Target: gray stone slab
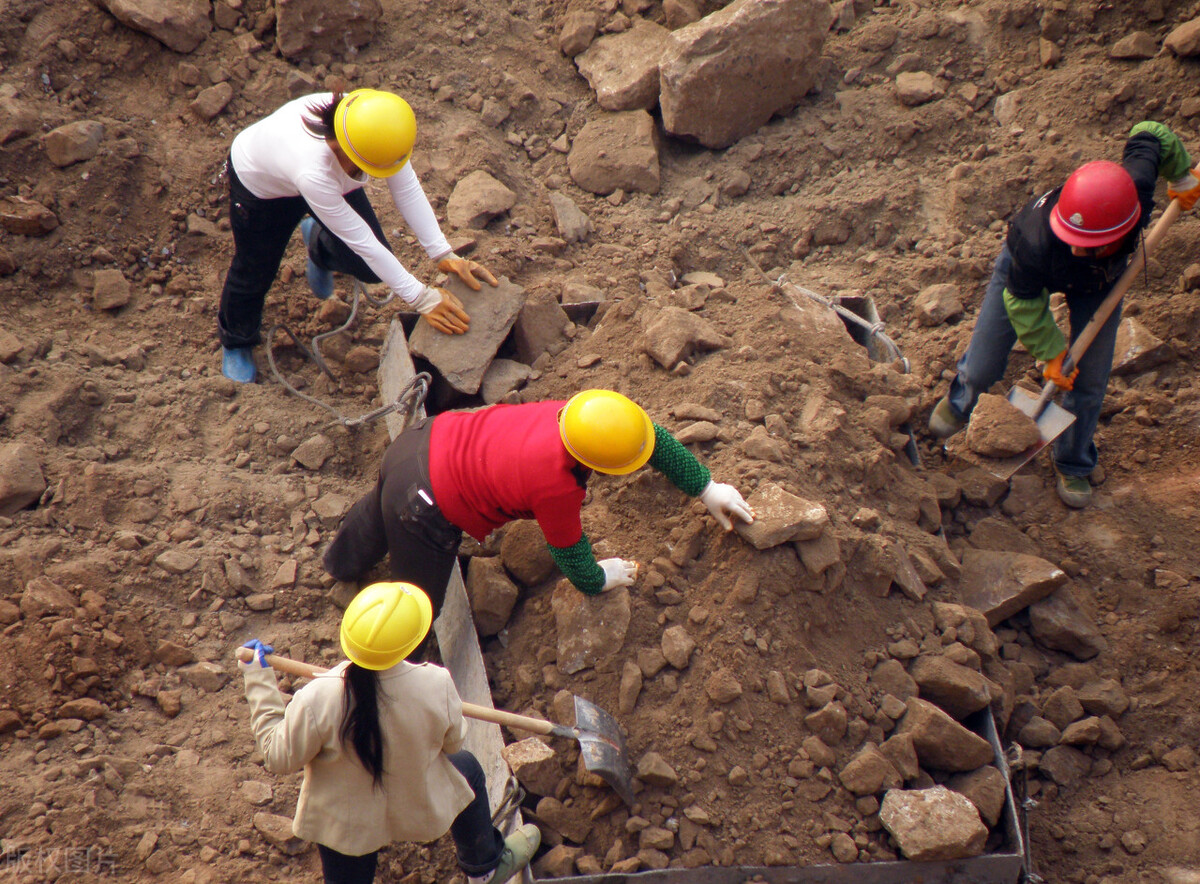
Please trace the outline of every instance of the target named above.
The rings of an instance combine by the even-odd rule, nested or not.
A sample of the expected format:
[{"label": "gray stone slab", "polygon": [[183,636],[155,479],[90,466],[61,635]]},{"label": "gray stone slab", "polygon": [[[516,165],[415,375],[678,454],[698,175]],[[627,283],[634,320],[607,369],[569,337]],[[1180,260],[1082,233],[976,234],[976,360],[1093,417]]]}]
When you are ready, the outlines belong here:
[{"label": "gray stone slab", "polygon": [[484,284],[480,292],[473,292],[456,278],[451,278],[443,287],[459,298],[470,318],[470,329],[462,335],[447,335],[433,329],[424,318],[418,321],[409,342],[410,353],[428,360],[457,391],[472,395],[479,391],[485,373],[512,327],[525,300],[525,290],[502,277],[497,288]]},{"label": "gray stone slab", "polygon": [[1066,582],[1068,576],[1060,568],[1039,557],[1025,554],[969,549],[964,552],[960,584],[963,604],[983,612],[992,627],[1033,603],[1042,599]]}]

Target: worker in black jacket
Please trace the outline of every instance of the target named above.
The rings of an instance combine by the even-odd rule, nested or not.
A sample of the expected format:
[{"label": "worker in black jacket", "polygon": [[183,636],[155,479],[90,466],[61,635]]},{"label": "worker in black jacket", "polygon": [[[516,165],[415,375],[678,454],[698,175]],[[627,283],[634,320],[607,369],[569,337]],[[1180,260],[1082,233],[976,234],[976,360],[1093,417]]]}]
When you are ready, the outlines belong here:
[{"label": "worker in black jacket", "polygon": [[1049,309],[1050,294],[1061,291],[1066,297],[1072,340],[1086,325],[1128,265],[1151,214],[1155,184],[1159,176],[1168,180],[1168,196],[1190,210],[1200,196],[1200,178],[1192,169],[1192,158],[1177,136],[1164,124],[1146,121],[1134,126],[1125,145],[1122,164],[1102,160],[1087,163],[1076,170],[1062,186],[1031,201],[1013,218],[984,297],[968,348],[960,361],[949,391],[936,405],[929,418],[930,433],[944,439],[963,429],[980,395],[1003,377],[1011,349],[1018,340],[1044,367],[1043,376],[1068,392],[1062,404],[1077,419],[1056,441],[1053,449],[1058,496],[1069,507],[1082,508],[1091,502],[1090,476],[1099,457],[1093,441],[1112,363],[1121,311],[1119,304],[1073,370],[1062,371],[1069,345]]}]

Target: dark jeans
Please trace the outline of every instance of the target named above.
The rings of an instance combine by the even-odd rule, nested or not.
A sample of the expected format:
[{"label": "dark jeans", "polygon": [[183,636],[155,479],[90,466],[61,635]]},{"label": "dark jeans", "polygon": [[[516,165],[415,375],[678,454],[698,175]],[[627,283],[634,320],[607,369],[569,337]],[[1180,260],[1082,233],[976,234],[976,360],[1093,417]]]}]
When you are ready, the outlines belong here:
[{"label": "dark jeans", "polygon": [[[504,846],[504,837],[492,824],[486,786],[486,777],[479,762],[470,752],[461,751],[447,756],[452,765],[464,776],[474,792],[474,799],[456,817],[450,829],[455,845],[460,868],[469,876],[480,877],[499,866]],[[372,884],[375,875],[378,850],[362,856],[350,856],[318,844],[323,870],[325,884]]]},{"label": "dark jeans", "polygon": [[[959,417],[969,417],[979,397],[1004,376],[1011,349],[1018,340],[1003,303],[1003,293],[1011,264],[1011,256],[1006,244],[997,258],[967,350],[959,363],[949,394],[950,404]],[[1074,388],[1063,397],[1062,406],[1077,417],[1071,427],[1058,437],[1053,448],[1055,464],[1063,475],[1088,476],[1097,465],[1098,452],[1093,440],[1105,394],[1114,354],[1116,337],[1121,317],[1121,307],[1119,303],[1079,362]],[[1096,304],[1080,306],[1068,300],[1071,341],[1075,339],[1094,314]]]},{"label": "dark jeans", "polygon": [[348,512],[323,558],[324,568],[338,581],[360,581],[387,553],[391,579],[412,583],[424,590],[431,599],[435,619],[444,601],[446,588],[458,552],[462,531],[443,517],[434,500],[428,475],[428,452],[432,419],[427,419],[403,431],[389,446],[385,453],[376,487],[365,494]]},{"label": "dark jeans", "polygon": [[[261,342],[260,329],[265,297],[277,274],[289,241],[297,226],[306,214],[314,214],[302,196],[268,199],[258,199],[241,183],[230,160],[227,164],[230,194],[230,217],[234,243],[234,255],[223,287],[218,314],[219,337],[223,346],[233,348],[253,346]],[[378,283],[379,279],[360,256],[318,223],[318,229],[310,255],[321,268],[349,274],[366,283]],[[388,245],[381,226],[362,188],[344,195],[345,200],[368,225],[381,243]]]}]

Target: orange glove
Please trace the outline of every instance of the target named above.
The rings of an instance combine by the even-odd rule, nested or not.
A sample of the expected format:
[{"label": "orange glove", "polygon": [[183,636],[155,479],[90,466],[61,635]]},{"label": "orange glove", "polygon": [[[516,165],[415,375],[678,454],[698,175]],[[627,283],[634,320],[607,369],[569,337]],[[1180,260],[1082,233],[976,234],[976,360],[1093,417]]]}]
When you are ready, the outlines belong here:
[{"label": "orange glove", "polygon": [[463,334],[469,329],[469,316],[463,308],[462,302],[450,292],[442,289],[436,289],[442,296],[441,302],[423,314],[425,318],[434,329],[445,334]]},{"label": "orange glove", "polygon": [[1079,368],[1074,368],[1069,375],[1062,375],[1063,363],[1069,351],[1065,348],[1061,353],[1046,363],[1043,372],[1044,378],[1054,383],[1061,389],[1069,391],[1073,389],[1074,382],[1079,372]]},{"label": "orange glove", "polygon": [[461,258],[452,253],[440,259],[437,265],[438,270],[447,274],[453,274],[459,277],[461,281],[474,291],[479,291],[482,287],[473,274],[477,274],[492,286],[497,286],[498,282],[491,272],[476,262]]},{"label": "orange glove", "polygon": [[1168,198],[1178,200],[1182,209],[1186,211],[1191,210],[1200,198],[1200,177],[1197,173],[1200,169],[1187,172],[1184,176],[1168,185],[1167,192]]}]

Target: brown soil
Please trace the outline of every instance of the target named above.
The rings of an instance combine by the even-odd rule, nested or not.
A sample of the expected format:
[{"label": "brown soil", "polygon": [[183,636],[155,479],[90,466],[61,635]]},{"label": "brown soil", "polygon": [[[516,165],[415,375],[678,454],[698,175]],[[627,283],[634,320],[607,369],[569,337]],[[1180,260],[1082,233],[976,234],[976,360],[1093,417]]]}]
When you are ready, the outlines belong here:
[{"label": "brown soil", "polygon": [[[4,861],[19,880],[316,881],[315,852],[288,858],[265,842],[250,823],[257,809],[291,815],[300,777],[270,778],[257,763],[230,651],[253,635],[309,662],[335,661],[337,616],[318,557],[337,525],[312,507],[325,494],[353,499],[373,481],[386,431],[327,429],[328,415],[268,382],[239,388],[220,377],[214,310],[231,249],[229,236],[184,236],[188,216],[227,217],[222,165],[232,134],[285,100],[289,64],[268,47],[244,59],[230,31],[217,31],[185,58],[88,4],[9,0],[0,32],[0,82],[37,106],[46,130],[76,119],[100,119],[108,130],[99,156],[59,170],[31,135],[0,150],[0,196],[26,195],[54,209],[63,225],[46,237],[0,236],[17,269],[2,280],[0,325],[25,347],[0,373],[0,441],[33,445],[51,490],[41,505],[0,521],[0,598],[17,604],[30,582],[44,577],[76,594],[73,614],[12,620],[0,636],[1,707],[20,719],[0,740]],[[1063,28],[1057,67],[1038,63],[1043,6],[1021,0],[882,4],[828,39],[820,85],[796,110],[721,153],[664,140],[662,193],[602,200],[573,186],[562,153],[531,157],[514,142],[536,133],[548,142],[603,113],[555,43],[566,3],[429,1],[419,8],[384,0],[386,29],[356,57],[298,65],[319,84],[388,85],[412,101],[422,128],[414,161],[439,215],[456,180],[484,167],[519,194],[518,206],[478,235],[474,257],[533,292],[579,277],[617,301],[594,328],[581,330],[525,390],[526,398],[564,397],[587,385],[627,392],[671,430],[679,403],[698,403],[723,412],[719,439],[695,447],[717,477],[749,491],[766,480],[827,507],[845,559],[869,533],[934,549],[941,543],[914,511],[928,475],[954,471],[921,429],[965,344],[1007,216],[1087,157],[1118,158],[1124,133],[1146,115],[1168,123],[1198,150],[1197,125],[1181,113],[1194,89],[1194,65],[1166,53],[1142,62],[1110,60],[1107,48],[1138,28],[1160,39],[1193,11],[1179,2],[1045,4]],[[623,663],[658,645],[664,627],[684,623],[700,647],[688,669],[649,677],[626,724],[635,758],[655,750],[680,774],[677,786],[645,789],[638,814],[656,826],[699,804],[712,818],[690,853],[677,843],[668,859],[747,864],[832,863],[827,834],[845,820],[871,860],[895,855],[871,814],[837,783],[836,773],[877,731],[870,667],[899,639],[939,643],[928,601],[958,599],[953,579],[938,585],[924,603],[854,594],[849,581],[822,593],[796,589],[804,570],[789,546],[761,553],[706,520],[695,554],[672,566],[671,553],[703,513],[647,470],[627,479],[596,478],[583,522],[601,551],[642,561],[673,594],[640,582],[632,594],[633,622],[619,655],[573,678],[557,673],[550,581],[523,593],[505,639],[484,644],[498,703],[550,713],[561,688],[615,710]],[[982,518],[1003,520],[1066,571],[1109,646],[1086,664],[1034,644],[1022,614],[998,628],[1004,659],[1029,665],[1038,681],[1014,702],[1039,704],[1058,684],[1116,678],[1135,702],[1119,720],[1124,748],[1090,751],[1091,773],[1068,789],[1033,774],[1032,844],[1043,877],[1068,882],[1171,881],[1171,868],[1199,866],[1196,613],[1200,613],[1198,395],[1200,309],[1182,282],[1196,222],[1188,217],[1172,230],[1126,310],[1174,347],[1175,359],[1152,372],[1114,380],[1098,437],[1105,477],[1091,509],[1072,513],[1058,503],[1045,459],[1026,467],[1019,505],[943,505],[940,526],[957,554]],[[744,259],[744,246],[766,270],[828,296],[869,296],[914,369],[910,377],[870,363],[847,335],[814,333]],[[717,273],[727,285],[697,310],[733,343],[670,374],[641,354],[642,321],[688,271]],[[828,782],[803,762],[806,672],[828,672],[853,720]],[[266,313],[306,337],[328,329],[306,289],[298,237]],[[886,68],[907,51],[953,84],[952,96],[912,110],[897,103]],[[558,186],[592,217],[597,233],[554,258],[533,248],[533,237],[556,235],[545,189]],[[379,404],[373,377],[336,367],[332,386],[285,351],[284,366],[351,415]],[[922,470],[891,450],[867,395],[894,395],[915,403]],[[437,882],[454,876],[447,838],[434,849],[396,845],[384,857],[393,880]],[[210,124],[196,120],[178,70],[183,62],[236,87],[232,104]],[[968,315],[932,329],[910,320],[909,305],[923,286],[958,283]],[[583,850],[604,864],[638,852],[622,808],[597,821]],[[780,418],[782,461],[747,458],[748,400]],[[133,282],[133,302],[112,314],[91,307],[91,273],[115,265]],[[316,474],[291,461],[295,446],[324,428],[337,450]],[[180,678],[179,663],[217,661],[233,679],[213,693]],[[734,671],[745,694],[720,708],[703,691],[716,668]],[[472,93],[508,100],[514,114],[492,130],[469,107]],[[366,307],[354,343],[378,347],[394,311]],[[299,575],[264,612],[246,605],[291,560]],[[571,780],[560,790],[572,806],[590,813],[604,793]],[[744,197],[705,199],[731,170],[752,178]],[[393,242],[419,276],[433,271],[401,229]],[[997,123],[995,98],[1020,90],[1014,122]],[[93,721],[61,707],[84,696],[104,704]],[[771,702],[767,673],[782,673],[791,702]],[[271,798],[257,808],[244,781],[271,783]],[[874,49],[885,22],[900,28],[894,45]],[[172,550],[195,562],[182,572],[157,557]],[[244,0],[244,22],[256,22],[266,0]],[[816,395],[828,400],[809,424],[800,417]],[[1006,386],[1033,366],[1017,353]],[[389,231],[402,222],[375,197]],[[715,753],[694,747],[699,733],[716,739]]]}]

